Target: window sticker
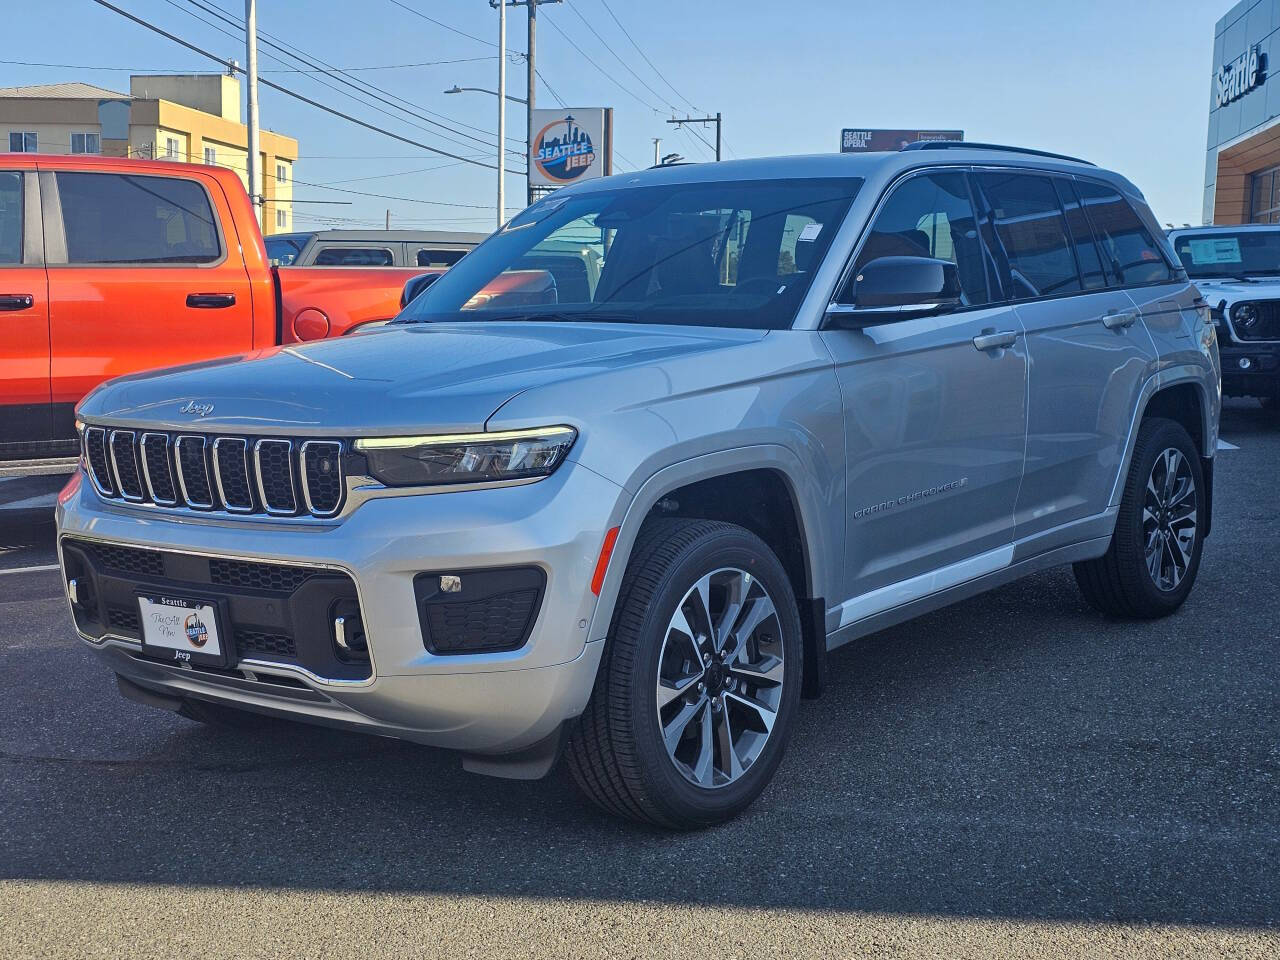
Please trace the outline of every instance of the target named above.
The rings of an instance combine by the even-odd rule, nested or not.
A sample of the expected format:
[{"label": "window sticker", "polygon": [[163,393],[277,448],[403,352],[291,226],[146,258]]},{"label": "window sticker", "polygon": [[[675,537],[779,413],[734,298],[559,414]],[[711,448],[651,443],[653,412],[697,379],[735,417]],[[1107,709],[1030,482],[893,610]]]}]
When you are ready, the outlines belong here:
[{"label": "window sticker", "polygon": [[1238,236],[1190,239],[1186,241],[1193,265],[1203,265],[1223,263],[1240,264],[1242,260]]},{"label": "window sticker", "polygon": [[797,242],[811,242],[817,239],[824,225],[816,222],[809,222],[801,231],[797,238]]}]

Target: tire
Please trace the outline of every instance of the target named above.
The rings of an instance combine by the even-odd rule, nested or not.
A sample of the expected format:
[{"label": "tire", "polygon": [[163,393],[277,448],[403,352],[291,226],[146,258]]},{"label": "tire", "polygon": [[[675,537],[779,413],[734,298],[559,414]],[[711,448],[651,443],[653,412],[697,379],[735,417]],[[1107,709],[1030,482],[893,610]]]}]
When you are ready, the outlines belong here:
[{"label": "tire", "polygon": [[177,712],[188,719],[211,726],[243,730],[257,730],[267,725],[284,722],[262,714],[197,699],[186,699]]},{"label": "tire", "polygon": [[[1205,525],[1205,488],[1200,453],[1186,430],[1174,421],[1154,417],[1141,424],[1109,551],[1098,559],[1076,563],[1072,568],[1085,599],[1101,612],[1112,616],[1135,619],[1152,619],[1170,615],[1183,604],[1195,582],[1201,558]],[[1175,464],[1173,487],[1163,485],[1170,464]],[[1161,505],[1160,497],[1173,505],[1171,509]],[[1189,479],[1190,490],[1182,484]]]},{"label": "tire", "polygon": [[[801,628],[795,595],[781,562],[760,538],[733,523],[661,518],[645,524],[627,567],[591,700],[571,732],[566,761],[577,784],[590,800],[616,816],[671,829],[698,829],[728,820],[751,804],[773,777],[782,758],[798,705],[802,676]],[[739,631],[699,630],[699,626],[725,619],[728,599],[746,596],[733,622]],[[706,580],[708,603],[702,603],[694,586]],[[709,665],[697,662],[700,653],[713,657]],[[672,626],[679,615],[688,632]],[[664,728],[676,745],[669,751]]]}]

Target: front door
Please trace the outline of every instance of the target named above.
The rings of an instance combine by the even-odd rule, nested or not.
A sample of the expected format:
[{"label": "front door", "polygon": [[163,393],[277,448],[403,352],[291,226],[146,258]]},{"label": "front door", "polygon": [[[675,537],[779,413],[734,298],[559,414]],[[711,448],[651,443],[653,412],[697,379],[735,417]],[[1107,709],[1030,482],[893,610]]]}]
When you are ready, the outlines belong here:
[{"label": "front door", "polygon": [[857,256],[853,270],[883,255],[944,258],[958,264],[965,306],[955,312],[852,330],[825,330],[822,335],[836,361],[845,414],[847,460],[845,597],[837,626],[845,626],[883,610],[1006,565],[1012,552],[1014,506],[1023,467],[1026,421],[1027,358],[1015,310],[998,302],[965,174],[956,170],[916,174],[896,185],[881,206]]},{"label": "front door", "polygon": [[0,459],[39,457],[56,451],[43,449],[51,438],[50,345],[47,280],[43,260],[35,171],[0,170]]},{"label": "front door", "polygon": [[224,236],[223,225],[231,223],[231,214],[216,182],[193,176],[58,171],[42,174],[41,190],[46,210],[46,233],[53,221],[59,250],[46,240],[51,306],[52,389],[57,433],[71,431],[71,409],[86,393],[108,378],[152,368],[174,366],[240,352],[252,347],[252,306],[245,264],[235,235]]}]

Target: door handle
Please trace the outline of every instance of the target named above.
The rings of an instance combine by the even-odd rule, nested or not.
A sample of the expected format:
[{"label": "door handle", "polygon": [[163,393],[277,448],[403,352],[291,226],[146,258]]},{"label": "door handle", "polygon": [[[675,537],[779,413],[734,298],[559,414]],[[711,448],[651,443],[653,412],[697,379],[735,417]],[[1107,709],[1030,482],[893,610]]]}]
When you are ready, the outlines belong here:
[{"label": "door handle", "polygon": [[1131,310],[1118,311],[1112,310],[1102,317],[1102,322],[1105,327],[1113,330],[1126,328],[1131,326],[1137,321],[1138,317],[1137,311]]},{"label": "door handle", "polygon": [[983,351],[1012,347],[1017,340],[1017,331],[1005,331],[1003,332],[985,332],[973,338],[972,343],[978,350]]},{"label": "door handle", "polygon": [[193,293],[187,295],[186,305],[193,308],[212,309],[225,308],[234,306],[236,302],[236,295],[229,293]]},{"label": "door handle", "polygon": [[19,311],[32,308],[34,304],[34,297],[30,294],[0,294],[0,311]]}]

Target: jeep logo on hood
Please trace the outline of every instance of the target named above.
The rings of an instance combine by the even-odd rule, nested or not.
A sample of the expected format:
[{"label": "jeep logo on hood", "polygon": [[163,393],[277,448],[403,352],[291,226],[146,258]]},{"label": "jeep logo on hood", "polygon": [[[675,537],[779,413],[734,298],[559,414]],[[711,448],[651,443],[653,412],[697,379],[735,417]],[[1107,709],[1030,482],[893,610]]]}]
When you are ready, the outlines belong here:
[{"label": "jeep logo on hood", "polygon": [[189,400],[180,408],[179,413],[201,417],[206,417],[213,411],[214,407],[213,403],[200,402],[195,400]]}]

